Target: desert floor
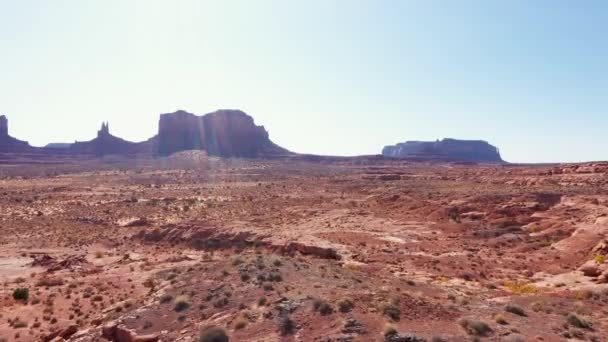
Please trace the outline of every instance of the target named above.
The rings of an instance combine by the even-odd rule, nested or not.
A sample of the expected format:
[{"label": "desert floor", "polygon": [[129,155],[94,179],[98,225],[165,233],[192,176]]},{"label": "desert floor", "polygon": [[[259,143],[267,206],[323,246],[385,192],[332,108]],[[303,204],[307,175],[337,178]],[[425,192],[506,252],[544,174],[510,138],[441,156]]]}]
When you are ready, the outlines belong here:
[{"label": "desert floor", "polygon": [[[0,181],[0,341],[198,341],[201,329],[211,326],[223,328],[233,341],[561,341],[569,340],[608,341],[608,183],[608,166],[601,164],[557,166],[497,166],[345,160],[329,162],[224,160],[187,154],[130,166],[126,163],[81,168],[38,165],[2,165]],[[14,299],[16,289],[28,289],[28,298]]]}]

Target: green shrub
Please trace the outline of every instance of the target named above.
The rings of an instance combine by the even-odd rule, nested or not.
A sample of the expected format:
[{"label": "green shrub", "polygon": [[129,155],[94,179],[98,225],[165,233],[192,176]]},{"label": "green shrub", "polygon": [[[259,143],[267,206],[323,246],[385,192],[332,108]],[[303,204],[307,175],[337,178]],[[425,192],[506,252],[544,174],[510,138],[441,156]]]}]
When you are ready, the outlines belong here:
[{"label": "green shrub", "polygon": [[13,291],[13,298],[16,300],[18,300],[26,302],[29,298],[29,290],[26,288],[18,288]]}]

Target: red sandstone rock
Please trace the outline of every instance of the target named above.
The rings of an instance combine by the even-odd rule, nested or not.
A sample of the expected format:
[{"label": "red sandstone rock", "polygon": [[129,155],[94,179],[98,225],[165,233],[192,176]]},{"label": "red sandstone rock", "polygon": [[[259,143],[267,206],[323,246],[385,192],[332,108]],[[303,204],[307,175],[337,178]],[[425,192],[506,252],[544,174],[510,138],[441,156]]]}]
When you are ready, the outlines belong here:
[{"label": "red sandstone rock", "polygon": [[185,150],[205,150],[210,155],[229,157],[255,157],[265,155],[289,154],[286,150],[274,144],[269,138],[268,133],[263,126],[256,126],[252,117],[239,110],[221,110],[201,116],[195,115],[181,110],[173,113],[162,114],[159,123],[159,131],[157,141],[159,155],[166,155]]}]

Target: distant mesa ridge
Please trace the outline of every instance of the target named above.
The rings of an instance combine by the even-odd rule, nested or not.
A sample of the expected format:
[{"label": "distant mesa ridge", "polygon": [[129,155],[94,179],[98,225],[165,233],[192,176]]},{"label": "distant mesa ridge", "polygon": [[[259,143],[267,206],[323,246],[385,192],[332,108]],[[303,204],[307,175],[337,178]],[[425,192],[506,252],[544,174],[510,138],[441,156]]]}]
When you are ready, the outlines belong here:
[{"label": "distant mesa ridge", "polygon": [[434,141],[409,141],[390,146],[385,146],[382,151],[383,156],[395,158],[416,158],[457,160],[475,162],[486,162],[499,163],[503,161],[500,155],[499,149],[482,140],[461,140],[446,138],[446,139]]},{"label": "distant mesa ridge", "polygon": [[[181,110],[160,115],[157,135],[143,142],[131,142],[115,136],[110,133],[109,123],[104,122],[94,139],[88,141],[71,143],[52,143],[42,147],[32,147],[25,141],[19,140],[9,135],[8,120],[5,115],[0,115],[0,153],[40,153],[52,155],[132,155],[167,156],[177,152],[191,150],[204,150],[208,155],[223,157],[243,157],[248,158],[297,156],[305,160],[325,160],[329,157],[295,154],[270,141],[269,134],[263,126],[256,126],[253,118],[241,110],[223,109],[200,116]],[[432,142],[412,141],[384,147],[380,158],[386,157],[395,158],[450,161],[491,162],[503,162],[498,149],[483,140],[468,140],[445,139]]]},{"label": "distant mesa ridge", "polygon": [[134,143],[115,136],[110,133],[109,123],[104,122],[94,139],[87,141],[69,144],[63,143],[51,143],[42,148],[32,147],[26,142],[8,136],[8,121],[5,115],[0,116],[0,152],[40,152],[54,154],[96,155],[100,156],[116,154],[121,155],[141,154],[166,156],[177,152],[189,150],[205,150],[208,155],[224,157],[246,157],[250,158],[292,155],[289,151],[273,143],[270,139],[268,133],[263,126],[256,126],[252,117],[239,110],[220,110],[200,116],[181,110],[171,113],[161,114],[158,129],[158,134],[146,141]]}]

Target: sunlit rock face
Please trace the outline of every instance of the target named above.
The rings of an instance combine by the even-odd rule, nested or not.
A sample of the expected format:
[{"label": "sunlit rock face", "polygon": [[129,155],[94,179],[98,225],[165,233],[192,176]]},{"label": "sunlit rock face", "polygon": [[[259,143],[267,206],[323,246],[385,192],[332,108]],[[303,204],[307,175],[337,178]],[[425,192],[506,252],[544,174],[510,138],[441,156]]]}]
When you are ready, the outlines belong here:
[{"label": "sunlit rock face", "polygon": [[173,113],[161,114],[157,140],[158,154],[166,155],[185,150],[204,150],[210,155],[226,157],[253,157],[284,154],[289,153],[284,149],[279,147],[270,140],[268,133],[263,126],[256,126],[252,117],[239,110],[220,110],[201,116],[180,110]]},{"label": "sunlit rock face", "polygon": [[468,140],[445,139],[432,142],[418,141],[407,141],[407,142],[385,147],[382,152],[384,156],[396,158],[434,158],[478,162],[503,162],[498,149],[485,141],[479,140]]}]

